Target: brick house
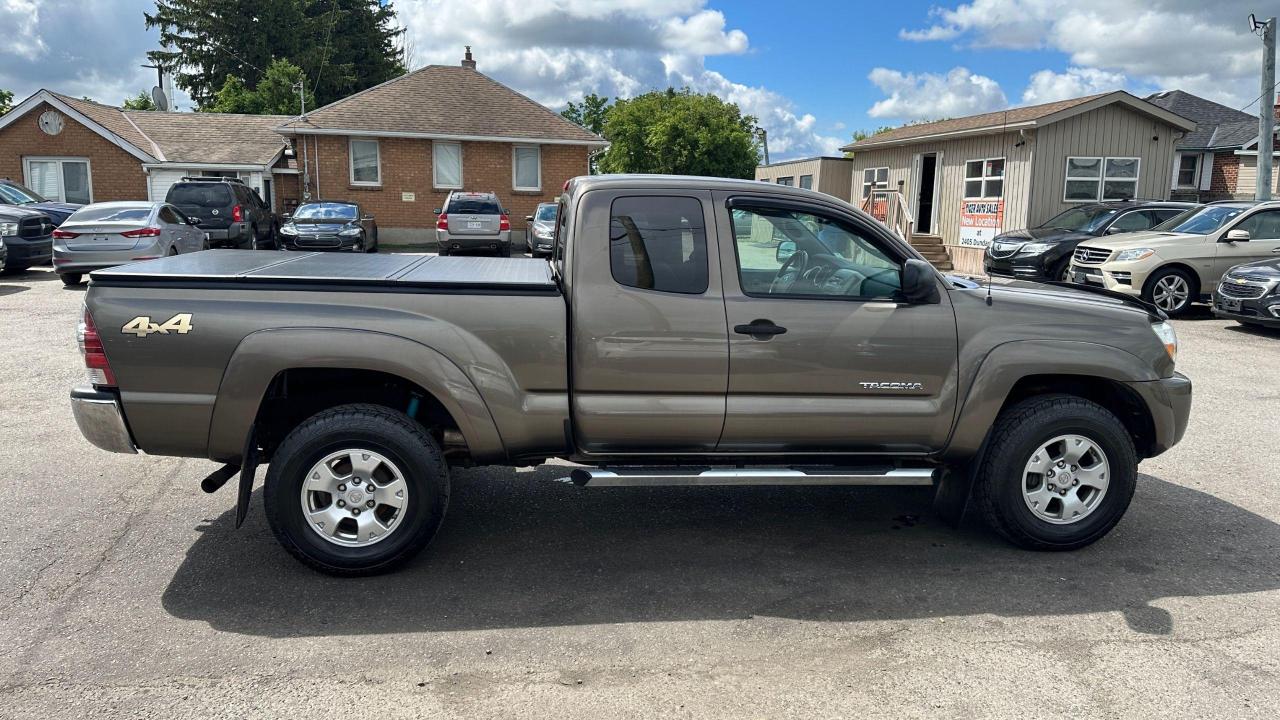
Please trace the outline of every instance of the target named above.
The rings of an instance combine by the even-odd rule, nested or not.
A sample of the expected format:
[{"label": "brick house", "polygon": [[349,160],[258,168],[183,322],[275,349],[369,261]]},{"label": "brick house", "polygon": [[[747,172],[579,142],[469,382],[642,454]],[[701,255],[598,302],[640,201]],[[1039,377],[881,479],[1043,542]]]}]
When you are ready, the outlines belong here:
[{"label": "brick house", "polygon": [[272,203],[274,170],[286,172],[287,142],[273,129],[289,117],[179,112],[130,111],[41,89],[0,118],[0,176],[17,180],[50,199],[78,203],[144,199],[163,200],[170,185],[186,175],[219,175],[240,177]]},{"label": "brick house", "polygon": [[[1148,97],[1147,101],[1194,121],[1197,127],[1178,140],[1172,177],[1170,199],[1204,202],[1229,199],[1254,199],[1256,188],[1259,119],[1255,116],[1179,90],[1156,93]],[[1277,192],[1277,176],[1273,175],[1272,194]],[[1273,110],[1280,119],[1280,105]]]},{"label": "brick house", "polygon": [[554,199],[569,178],[589,173],[589,153],[607,145],[606,141],[536,102],[478,72],[469,50],[459,66],[430,65],[282,123],[276,130],[293,141],[296,164],[302,171],[283,193],[294,197],[356,200],[376,217],[384,243],[434,242],[435,208],[440,208],[450,190],[493,191],[509,211],[515,243],[522,242],[526,215],[532,214],[537,204]]}]

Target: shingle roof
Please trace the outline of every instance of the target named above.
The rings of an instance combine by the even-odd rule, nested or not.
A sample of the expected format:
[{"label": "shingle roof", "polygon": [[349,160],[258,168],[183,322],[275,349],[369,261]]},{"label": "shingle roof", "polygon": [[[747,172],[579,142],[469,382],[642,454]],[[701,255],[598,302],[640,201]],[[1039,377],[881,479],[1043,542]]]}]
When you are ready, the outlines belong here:
[{"label": "shingle roof", "polygon": [[[1242,145],[1257,136],[1257,118],[1241,111],[1180,90],[1158,92],[1145,98],[1149,102],[1196,122],[1197,127],[1178,141],[1176,148],[1203,148],[1230,147]],[[1245,125],[1252,123],[1252,132],[1243,129]]]},{"label": "shingle roof", "polygon": [[143,152],[159,158],[157,149],[125,116],[120,108],[85,99],[79,99],[53,92],[49,93],[72,108],[108,130]]},{"label": "shingle roof", "polygon": [[287,134],[293,130],[343,131],[485,138],[507,138],[600,144],[604,142],[599,136],[563,118],[552,110],[472,69],[459,66],[430,65],[310,112],[301,118],[282,124],[281,131]]},{"label": "shingle roof", "polygon": [[285,145],[285,140],[273,129],[292,116],[180,112],[125,111],[123,114],[160,148],[167,162],[265,165],[273,160]]}]

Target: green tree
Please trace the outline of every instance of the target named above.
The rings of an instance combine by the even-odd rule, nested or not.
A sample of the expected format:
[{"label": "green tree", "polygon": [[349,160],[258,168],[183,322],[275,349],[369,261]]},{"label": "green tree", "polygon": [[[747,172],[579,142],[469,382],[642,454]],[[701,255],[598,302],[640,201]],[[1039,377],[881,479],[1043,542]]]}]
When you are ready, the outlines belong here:
[{"label": "green tree", "polygon": [[[249,89],[241,78],[231,75],[226,76],[223,84],[206,110],[210,112],[256,114],[297,115],[301,113],[300,98],[294,87],[301,77],[302,70],[283,58],[273,61],[255,88]],[[315,107],[315,94],[308,90],[306,94],[307,107]]]},{"label": "green tree", "polygon": [[752,178],[760,157],[760,150],[755,132],[756,118],[742,114],[736,105],[709,94],[695,94],[687,89],[668,88],[625,100],[618,100],[607,113],[602,135],[612,144],[600,160],[600,171],[608,173],[654,173],[698,175],[737,178]]},{"label": "green tree", "polygon": [[[881,126],[872,131],[862,129],[855,131],[852,135],[852,142],[857,142],[887,131],[895,129],[893,126]],[[854,152],[844,152],[844,157],[850,158],[854,157]]]},{"label": "green tree", "polygon": [[189,93],[201,110],[213,105],[228,76],[240,78],[248,89],[255,90],[274,60],[282,58],[301,68],[317,101],[323,105],[405,73],[400,42],[404,29],[397,27],[394,6],[374,0],[156,0],[156,12],[144,14],[147,28],[159,28],[161,45],[173,49],[148,52],[149,59],[175,72],[175,83]]},{"label": "green tree", "polygon": [[609,109],[611,107],[609,98],[600,96],[594,92],[585,96],[580,103],[569,102],[566,108],[560,112],[561,116],[596,134],[602,134]]},{"label": "green tree", "polygon": [[0,89],[0,116],[2,116],[8,112],[12,107],[13,94],[11,91]]},{"label": "green tree", "polygon": [[137,95],[126,99],[123,104],[123,109],[127,110],[148,111],[158,110],[150,94],[144,91],[140,91]]}]

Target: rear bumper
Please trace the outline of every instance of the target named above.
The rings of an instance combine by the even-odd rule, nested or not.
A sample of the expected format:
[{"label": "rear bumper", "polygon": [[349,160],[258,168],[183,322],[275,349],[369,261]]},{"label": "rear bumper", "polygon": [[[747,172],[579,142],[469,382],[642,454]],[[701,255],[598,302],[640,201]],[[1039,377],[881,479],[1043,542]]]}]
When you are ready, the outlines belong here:
[{"label": "rear bumper", "polygon": [[1148,456],[1153,457],[1167,450],[1180,441],[1187,427],[1192,401],[1192,384],[1190,379],[1180,373],[1175,373],[1171,377],[1153,381],[1130,382],[1126,384],[1140,396],[1149,410],[1153,422],[1154,438]]},{"label": "rear bumper", "polygon": [[437,231],[437,242],[440,247],[451,250],[468,251],[475,251],[494,250],[504,248],[509,248],[511,244],[510,231],[502,232],[495,235],[456,235],[443,231]]},{"label": "rear bumper", "polygon": [[83,436],[92,444],[99,448],[112,452],[133,454],[137,452],[126,423],[118,397],[114,392],[97,390],[92,388],[76,388],[71,391],[70,397],[74,418]]},{"label": "rear bumper", "polygon": [[212,245],[229,244],[237,244],[250,238],[251,231],[248,223],[236,223],[227,228],[219,229],[212,229],[200,228],[207,236]]}]

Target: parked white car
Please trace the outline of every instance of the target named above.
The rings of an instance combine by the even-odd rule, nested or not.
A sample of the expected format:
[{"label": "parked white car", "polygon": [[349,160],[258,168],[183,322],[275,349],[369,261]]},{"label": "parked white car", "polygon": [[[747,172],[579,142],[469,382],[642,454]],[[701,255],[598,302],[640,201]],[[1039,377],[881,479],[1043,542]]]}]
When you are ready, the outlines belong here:
[{"label": "parked white car", "polygon": [[134,262],[209,249],[207,233],[195,226],[197,221],[188,217],[172,204],[153,202],[107,202],[87,205],[76,211],[54,232],[54,267],[66,286],[79,285],[84,274],[93,270]]}]

